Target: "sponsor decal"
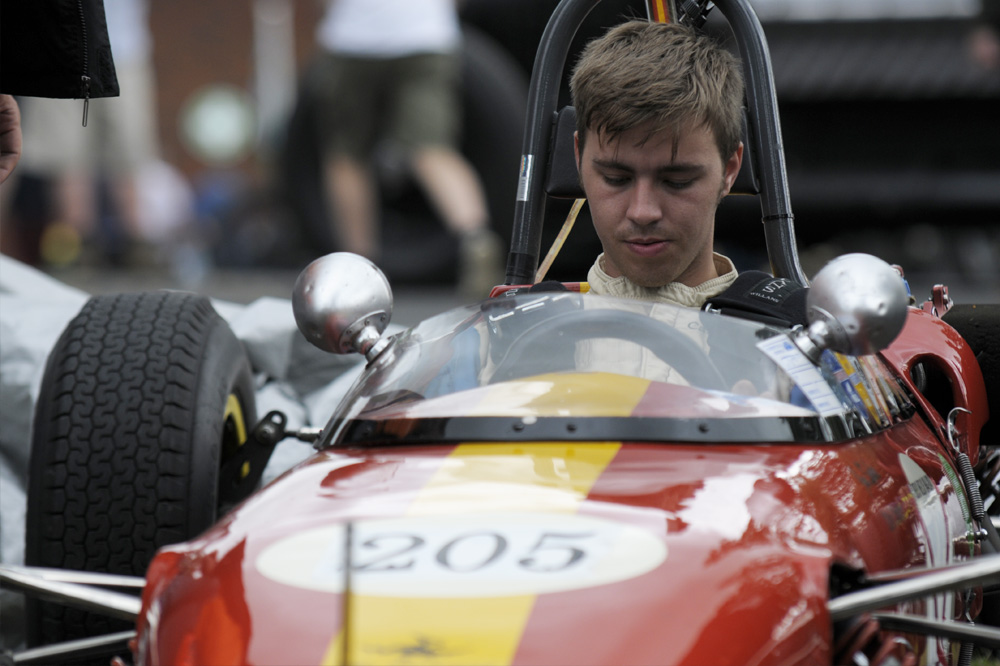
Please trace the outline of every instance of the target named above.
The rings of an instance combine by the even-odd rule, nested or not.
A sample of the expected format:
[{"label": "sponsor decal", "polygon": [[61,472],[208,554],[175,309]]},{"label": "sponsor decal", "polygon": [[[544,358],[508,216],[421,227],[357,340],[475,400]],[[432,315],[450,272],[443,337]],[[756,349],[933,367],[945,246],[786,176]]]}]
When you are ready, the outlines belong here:
[{"label": "sponsor decal", "polygon": [[840,400],[832,390],[817,367],[809,359],[787,336],[778,335],[756,344],[758,348],[788,374],[819,414],[826,416],[844,414],[844,408]]},{"label": "sponsor decal", "polygon": [[898,457],[916,505],[919,518],[923,528],[922,534],[918,533],[918,538],[927,550],[927,566],[942,566],[950,560],[948,530],[943,504],[932,480],[914,460],[901,452]]},{"label": "sponsor decal", "polygon": [[938,453],[937,456],[954,491],[965,523],[966,535],[966,548],[968,553],[974,553],[976,545],[975,533],[976,531],[964,484],[957,472],[951,464],[942,454]]}]

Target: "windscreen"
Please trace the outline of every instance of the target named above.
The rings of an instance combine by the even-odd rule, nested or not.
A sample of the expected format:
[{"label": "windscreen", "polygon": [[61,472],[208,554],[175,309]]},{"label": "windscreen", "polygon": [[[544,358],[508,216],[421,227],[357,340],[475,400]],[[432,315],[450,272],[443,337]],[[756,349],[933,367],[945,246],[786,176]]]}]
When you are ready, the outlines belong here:
[{"label": "windscreen", "polygon": [[[827,352],[820,367],[812,364],[790,342],[788,331],[748,320],[669,305],[565,292],[497,298],[442,314],[399,334],[385,352],[370,365],[343,403],[334,422],[391,414],[408,418],[526,415],[542,417],[559,415],[688,418],[709,414],[715,419],[763,417],[845,416],[856,408],[837,374],[839,358]],[[625,410],[623,396],[634,396]],[[879,366],[871,370],[877,375],[885,370]]]}]

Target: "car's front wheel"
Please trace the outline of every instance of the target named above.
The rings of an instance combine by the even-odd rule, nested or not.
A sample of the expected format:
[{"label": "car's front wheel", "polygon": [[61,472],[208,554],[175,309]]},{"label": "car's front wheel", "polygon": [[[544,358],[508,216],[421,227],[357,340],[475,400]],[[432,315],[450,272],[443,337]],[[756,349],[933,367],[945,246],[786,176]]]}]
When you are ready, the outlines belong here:
[{"label": "car's front wheel", "polygon": [[[92,297],[66,328],[49,357],[36,406],[28,489],[25,560],[28,565],[142,576],[157,548],[195,536],[215,521],[220,508],[219,467],[243,443],[256,420],[253,380],[247,356],[239,340],[205,297],[175,292],[152,292]],[[34,645],[121,630],[121,623],[70,608],[29,600],[26,620],[29,644]]]}]

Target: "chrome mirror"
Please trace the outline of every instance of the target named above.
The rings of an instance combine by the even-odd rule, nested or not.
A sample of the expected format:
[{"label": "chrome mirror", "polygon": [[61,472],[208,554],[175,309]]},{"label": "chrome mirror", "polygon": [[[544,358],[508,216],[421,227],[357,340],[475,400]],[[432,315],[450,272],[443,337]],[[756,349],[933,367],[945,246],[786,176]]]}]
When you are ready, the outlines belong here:
[{"label": "chrome mirror", "polygon": [[322,350],[338,354],[361,353],[371,362],[388,344],[388,340],[381,337],[391,317],[393,301],[390,285],[384,274],[368,259],[352,253],[340,252],[326,255],[310,263],[300,274],[293,289],[292,304],[297,326],[308,341]]},{"label": "chrome mirror", "polygon": [[855,253],[836,258],[823,267],[814,277],[806,301],[809,327],[795,336],[795,343],[815,362],[823,350],[828,349],[850,355],[873,354],[889,346],[901,331],[905,322],[909,296],[900,273],[887,263],[871,255]]}]

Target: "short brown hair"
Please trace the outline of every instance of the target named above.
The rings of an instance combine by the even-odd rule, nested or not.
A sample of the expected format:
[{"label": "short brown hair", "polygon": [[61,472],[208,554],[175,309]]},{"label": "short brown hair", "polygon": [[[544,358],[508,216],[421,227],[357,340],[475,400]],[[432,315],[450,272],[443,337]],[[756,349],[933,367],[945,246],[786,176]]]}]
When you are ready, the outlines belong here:
[{"label": "short brown hair", "polygon": [[586,46],[572,74],[570,89],[576,112],[581,154],[587,128],[612,139],[635,127],[651,122],[655,132],[670,128],[676,136],[687,124],[706,125],[711,129],[723,160],[727,159],[737,148],[741,138],[744,85],[739,61],[733,54],[716,44],[712,38],[687,26],[635,20],[618,25]]}]

